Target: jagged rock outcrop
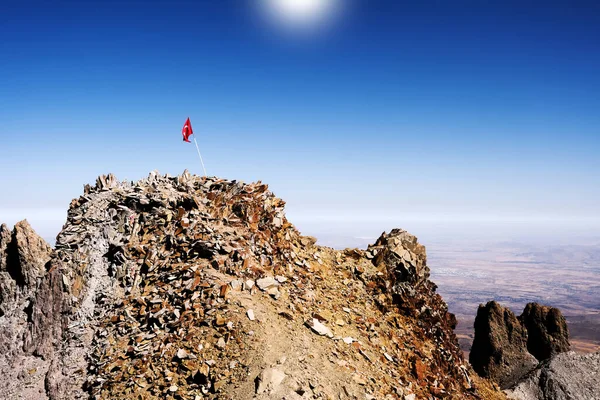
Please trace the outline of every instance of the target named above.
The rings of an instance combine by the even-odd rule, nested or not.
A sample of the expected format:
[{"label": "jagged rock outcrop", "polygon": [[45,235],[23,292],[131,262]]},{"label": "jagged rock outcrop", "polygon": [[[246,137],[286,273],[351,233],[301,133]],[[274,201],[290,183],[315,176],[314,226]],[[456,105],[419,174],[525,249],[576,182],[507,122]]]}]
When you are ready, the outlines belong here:
[{"label": "jagged rock outcrop", "polygon": [[16,283],[8,271],[7,264],[8,263],[7,250],[12,240],[12,234],[8,227],[4,223],[0,227],[0,317],[6,313],[2,304],[9,304],[10,302],[14,302],[16,293]]},{"label": "jagged rock outcrop", "polygon": [[32,309],[32,301],[37,289],[38,281],[46,275],[46,265],[53,255],[53,251],[47,243],[35,233],[27,221],[22,221],[17,223],[12,231],[4,224],[0,226],[0,372],[3,376],[0,380],[0,397],[7,398],[38,399],[44,391],[44,378],[49,365],[47,361],[32,356],[24,351],[24,337]]},{"label": "jagged rock outcrop", "polygon": [[12,239],[12,235],[10,230],[6,224],[1,224],[0,227],[0,272],[4,272],[7,271],[7,259],[6,254],[7,248]]},{"label": "jagged rock outcrop", "polygon": [[509,398],[519,400],[587,400],[600,399],[600,387],[598,383],[600,378],[600,352],[582,355],[571,352],[558,354],[543,362],[531,373],[526,376],[513,388],[507,391]]},{"label": "jagged rock outcrop", "polygon": [[[316,245],[314,238],[303,237],[284,216],[284,202],[273,195],[264,184],[196,177],[186,172],[177,178],[155,174],[137,182],[120,182],[112,175],[102,176],[70,205],[67,221],[57,239],[55,252],[44,270],[35,291],[22,337],[27,358],[42,364],[34,375],[39,399],[211,398],[215,399],[322,398],[410,398],[500,399],[504,396],[488,382],[478,378],[464,361],[453,331],[455,319],[429,279],[425,250],[415,237],[399,229],[383,235],[365,251],[356,249],[340,251]],[[24,395],[15,385],[0,390],[0,397]]]},{"label": "jagged rock outcrop", "polygon": [[558,308],[541,305],[537,303],[528,303],[519,319],[528,332],[527,350],[540,361],[545,360],[558,353],[569,351],[570,347],[568,330],[566,320]]},{"label": "jagged rock outcrop", "polygon": [[475,329],[475,336],[469,356],[469,360],[474,369],[480,376],[493,379],[503,388],[509,387],[516,383],[521,377],[537,366],[537,360],[527,350],[527,332],[518,319],[510,309],[503,307],[495,301],[491,301],[484,305],[479,305],[474,325]]},{"label": "jagged rock outcrop", "polygon": [[372,254],[376,254],[373,261],[376,266],[386,272],[384,284],[387,292],[392,294],[396,304],[408,310],[415,310],[414,300],[417,296],[418,289],[429,280],[430,272],[426,264],[425,247],[417,242],[416,237],[401,229],[394,229],[389,234],[383,233],[375,244],[368,249]]},{"label": "jagged rock outcrop", "polygon": [[570,347],[568,329],[565,319],[559,309],[534,303],[527,304],[522,314],[517,318],[511,310],[503,307],[493,300],[484,305],[480,305],[477,314],[474,325],[475,335],[470,354],[469,360],[475,371],[481,376],[493,379],[504,389],[511,387],[522,377],[537,366],[538,362],[549,358],[553,355],[562,352],[568,351]]},{"label": "jagged rock outcrop", "polygon": [[2,274],[0,288],[0,312],[5,312],[2,308],[14,306],[14,301],[17,296],[24,297],[36,287],[37,279],[45,275],[45,264],[49,261],[52,251],[51,247],[40,237],[34,231],[25,219],[17,223],[11,232],[5,224],[0,225],[0,274]]}]

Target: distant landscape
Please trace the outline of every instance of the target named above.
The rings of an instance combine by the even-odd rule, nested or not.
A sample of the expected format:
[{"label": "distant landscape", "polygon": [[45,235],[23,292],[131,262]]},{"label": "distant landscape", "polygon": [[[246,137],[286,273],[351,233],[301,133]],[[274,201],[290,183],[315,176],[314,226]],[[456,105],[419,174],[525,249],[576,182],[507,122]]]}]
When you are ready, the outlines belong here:
[{"label": "distant landscape", "polygon": [[494,299],[520,315],[527,302],[536,302],[557,307],[562,311],[568,322],[573,350],[584,352],[600,350],[600,245],[567,245],[547,246],[512,243],[466,245],[459,249],[438,244],[428,247],[429,264],[432,271],[432,280],[438,284],[440,292],[460,321],[457,330],[463,350],[467,351],[472,341],[473,323],[478,304]]},{"label": "distant landscape", "polygon": [[[493,299],[510,308],[519,316],[529,301],[559,307],[568,322],[573,350],[580,352],[590,352],[600,350],[600,243],[590,239],[579,245],[567,244],[548,245],[536,243],[479,240],[452,238],[429,241],[420,239],[427,247],[428,261],[433,281],[439,286],[438,290],[448,304],[451,312],[455,313],[459,322],[456,330],[463,351],[468,354],[473,338],[473,324],[478,305]],[[338,248],[351,247],[364,248],[376,238],[355,238],[331,235],[319,240],[323,244]]]}]

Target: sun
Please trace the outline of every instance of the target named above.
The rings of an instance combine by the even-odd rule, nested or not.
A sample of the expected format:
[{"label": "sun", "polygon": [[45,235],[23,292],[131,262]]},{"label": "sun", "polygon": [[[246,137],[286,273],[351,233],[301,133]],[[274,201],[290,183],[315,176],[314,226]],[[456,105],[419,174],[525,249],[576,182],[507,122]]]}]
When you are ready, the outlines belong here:
[{"label": "sun", "polygon": [[277,19],[280,23],[288,24],[294,26],[304,26],[318,24],[323,22],[330,18],[334,13],[338,5],[339,0],[262,0],[267,12]]}]

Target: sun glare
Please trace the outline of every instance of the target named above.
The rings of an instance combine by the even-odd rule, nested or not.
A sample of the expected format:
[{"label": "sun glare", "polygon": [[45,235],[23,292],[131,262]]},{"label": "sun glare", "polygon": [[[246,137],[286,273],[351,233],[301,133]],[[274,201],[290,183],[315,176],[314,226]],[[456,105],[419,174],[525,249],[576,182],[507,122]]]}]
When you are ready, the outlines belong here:
[{"label": "sun glare", "polygon": [[279,22],[292,27],[304,27],[318,25],[326,21],[332,17],[338,6],[339,0],[261,0],[267,12]]}]

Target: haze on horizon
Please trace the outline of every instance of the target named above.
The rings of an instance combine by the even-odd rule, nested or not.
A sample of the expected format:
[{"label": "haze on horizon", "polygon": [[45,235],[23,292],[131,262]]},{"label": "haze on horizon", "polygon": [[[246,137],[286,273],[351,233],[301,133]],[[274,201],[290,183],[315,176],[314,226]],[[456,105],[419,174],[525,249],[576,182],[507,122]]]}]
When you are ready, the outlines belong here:
[{"label": "haze on horizon", "polygon": [[226,0],[217,2],[107,2],[14,2],[4,5],[0,25],[3,86],[0,96],[0,221],[10,223],[27,217],[44,238],[54,237],[62,225],[69,202],[100,174],[111,172],[121,179],[140,179],[154,169],[175,175],[186,169],[202,173],[193,145],[181,143],[180,126],[190,116],[210,175],[248,181],[261,180],[286,201],[289,219],[307,233],[355,237],[372,236],[397,225],[432,238],[436,233],[488,235],[540,235],[551,238],[583,235],[599,238],[600,227],[600,4],[589,2],[528,3],[509,1],[491,5],[468,1],[403,4],[395,1],[265,0],[256,2]]}]

